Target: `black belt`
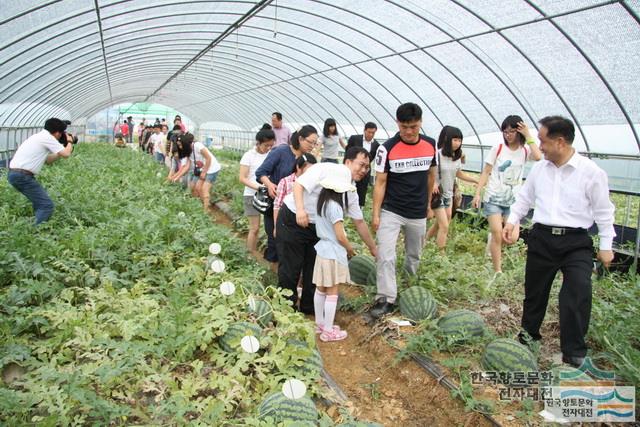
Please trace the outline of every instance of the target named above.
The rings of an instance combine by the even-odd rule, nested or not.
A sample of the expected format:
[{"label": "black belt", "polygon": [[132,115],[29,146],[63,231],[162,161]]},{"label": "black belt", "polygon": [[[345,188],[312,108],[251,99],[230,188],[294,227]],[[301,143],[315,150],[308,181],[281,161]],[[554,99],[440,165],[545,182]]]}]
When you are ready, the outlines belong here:
[{"label": "black belt", "polygon": [[34,173],[28,170],[24,169],[15,168],[11,168],[8,170],[15,172],[19,172],[30,176],[34,176]]},{"label": "black belt", "polygon": [[542,230],[549,232],[553,235],[559,235],[559,236],[567,234],[583,233],[587,233],[587,229],[583,228],[563,227],[550,226],[542,224],[536,223],[532,228]]}]

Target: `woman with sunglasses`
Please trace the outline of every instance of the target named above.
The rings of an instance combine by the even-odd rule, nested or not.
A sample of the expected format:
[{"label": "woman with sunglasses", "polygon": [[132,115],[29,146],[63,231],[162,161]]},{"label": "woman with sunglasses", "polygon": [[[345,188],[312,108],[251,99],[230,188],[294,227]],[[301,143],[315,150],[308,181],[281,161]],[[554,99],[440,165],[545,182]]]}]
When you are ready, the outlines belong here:
[{"label": "woman with sunglasses", "polygon": [[484,207],[484,213],[488,220],[490,229],[488,247],[492,260],[494,270],[496,274],[502,273],[501,264],[502,230],[503,224],[510,212],[510,207],[515,201],[515,197],[522,184],[525,164],[528,161],[537,161],[541,159],[542,155],[526,124],[520,116],[510,115],[505,118],[501,126],[503,141],[491,149],[480,177],[472,204],[473,208],[480,208],[481,192],[485,185],[488,185],[483,197]]}]

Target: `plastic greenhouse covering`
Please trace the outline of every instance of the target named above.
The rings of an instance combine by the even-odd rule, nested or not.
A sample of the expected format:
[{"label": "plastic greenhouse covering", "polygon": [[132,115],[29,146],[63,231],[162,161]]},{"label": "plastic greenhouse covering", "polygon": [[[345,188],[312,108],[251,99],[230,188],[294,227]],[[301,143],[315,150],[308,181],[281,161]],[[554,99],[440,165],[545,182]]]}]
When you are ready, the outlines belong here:
[{"label": "plastic greenhouse covering", "polygon": [[28,128],[39,128],[47,117],[59,116],[82,128],[88,118],[112,105],[143,102],[167,105],[191,118],[197,124],[224,123],[236,129],[253,130],[269,119],[272,111],[282,111],[288,124],[321,123],[328,117],[335,118],[344,134],[359,132],[366,121],[373,121],[388,134],[395,132],[394,112],[399,103],[413,101],[424,107],[423,130],[434,137],[446,123],[463,129],[470,167],[481,168],[485,148],[499,140],[499,126],[505,115],[520,114],[532,127],[545,115],[560,114],[571,118],[577,126],[576,149],[593,157],[609,174],[612,190],[640,194],[640,79],[640,24],[640,1],[552,0],[342,0],[322,1],[300,0],[242,1],[3,0],[0,9],[0,153],[10,153]]}]

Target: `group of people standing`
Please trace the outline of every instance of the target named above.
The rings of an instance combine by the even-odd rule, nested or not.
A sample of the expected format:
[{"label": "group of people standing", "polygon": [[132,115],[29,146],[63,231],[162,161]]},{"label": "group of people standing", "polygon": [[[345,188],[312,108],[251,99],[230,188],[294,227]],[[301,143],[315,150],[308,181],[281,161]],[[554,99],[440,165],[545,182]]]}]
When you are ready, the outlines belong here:
[{"label": "group of people standing", "polygon": [[[613,206],[609,199],[606,174],[591,161],[578,154],[572,145],[575,135],[573,123],[560,115],[540,119],[539,146],[522,118],[514,115],[506,117],[501,126],[502,141],[491,149],[479,179],[462,172],[462,131],[452,126],[445,126],[436,140],[420,133],[422,126],[422,110],[417,104],[405,103],[396,110],[397,133],[383,144],[375,141],[376,124],[367,123],[362,135],[351,136],[347,143],[337,134],[335,121],[327,120],[321,135],[312,125],[305,125],[292,134],[288,143],[277,139],[274,130],[258,131],[256,146],[244,155],[241,164],[240,179],[245,185],[245,214],[250,217],[251,229],[248,246],[255,251],[260,219],[250,202],[256,190],[264,185],[274,205],[264,213],[264,225],[268,241],[264,256],[277,270],[280,287],[291,290],[291,299],[301,312],[315,315],[316,329],[322,341],[337,341],[347,337],[347,332],[334,324],[338,284],[348,282],[348,260],[355,252],[344,231],[344,217],[351,217],[360,237],[376,260],[377,295],[369,312],[374,319],[394,311],[397,298],[396,245],[400,230],[404,231],[405,271],[415,276],[426,239],[435,236],[437,246],[444,251],[452,204],[454,184],[456,177],[477,185],[472,205],[483,210],[489,224],[488,249],[496,275],[501,273],[501,247],[517,241],[520,221],[535,206],[533,230],[530,234],[526,268],[524,309],[519,340],[526,344],[541,339],[540,330],[548,302],[551,284],[558,270],[563,270],[563,285],[560,294],[560,320],[563,361],[575,366],[581,365],[587,350],[584,339],[589,321],[591,302],[591,240],[586,230],[596,221],[600,238],[599,258],[606,267],[612,261]],[[375,242],[362,215],[373,161],[376,173],[373,194],[371,228],[375,233]],[[322,162],[318,163],[313,153],[319,143],[325,147]],[[524,172],[527,161],[535,163],[523,187]],[[343,163],[338,165],[337,146],[345,149]],[[436,220],[427,232],[426,219],[432,215]],[[281,123],[282,115],[275,113],[272,121]],[[300,282],[302,290],[299,298],[296,290]]]}]

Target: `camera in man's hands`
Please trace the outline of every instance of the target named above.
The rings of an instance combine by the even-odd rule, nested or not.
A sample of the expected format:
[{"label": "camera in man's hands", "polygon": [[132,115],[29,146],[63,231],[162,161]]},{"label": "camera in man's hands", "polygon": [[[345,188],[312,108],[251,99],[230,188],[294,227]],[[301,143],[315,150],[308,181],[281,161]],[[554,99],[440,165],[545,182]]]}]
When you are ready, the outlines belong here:
[{"label": "camera in man's hands", "polygon": [[58,141],[61,144],[66,147],[70,141],[73,145],[74,145],[78,143],[78,137],[70,133],[67,133],[63,131],[61,136]]}]

